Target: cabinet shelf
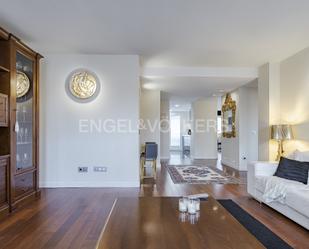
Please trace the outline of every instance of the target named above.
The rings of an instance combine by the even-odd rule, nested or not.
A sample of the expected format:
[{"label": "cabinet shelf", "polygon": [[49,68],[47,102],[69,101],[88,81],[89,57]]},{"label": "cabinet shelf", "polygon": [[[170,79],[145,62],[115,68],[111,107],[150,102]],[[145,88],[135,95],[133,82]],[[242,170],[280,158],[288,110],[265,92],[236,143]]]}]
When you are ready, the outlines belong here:
[{"label": "cabinet shelf", "polygon": [[17,121],[21,124],[32,124],[34,122],[32,121]]},{"label": "cabinet shelf", "polygon": [[33,143],[31,142],[18,142],[15,144],[20,145],[29,145]]},{"label": "cabinet shelf", "polygon": [[0,65],[0,72],[7,72],[7,73],[11,71],[9,69],[5,67]]}]

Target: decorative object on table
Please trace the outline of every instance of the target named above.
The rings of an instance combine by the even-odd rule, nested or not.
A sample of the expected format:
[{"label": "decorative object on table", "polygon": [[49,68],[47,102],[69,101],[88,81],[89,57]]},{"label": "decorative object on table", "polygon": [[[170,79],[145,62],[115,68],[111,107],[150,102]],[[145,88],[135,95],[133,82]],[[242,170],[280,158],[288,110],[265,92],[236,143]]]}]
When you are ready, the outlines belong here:
[{"label": "decorative object on table", "polygon": [[198,213],[200,210],[200,199],[198,198],[196,199],[195,200],[195,208]]},{"label": "decorative object on table", "polygon": [[84,69],[78,69],[74,71],[69,75],[67,85],[68,83],[68,89],[72,96],[77,99],[82,100],[86,100],[92,98],[92,99],[98,94],[99,90],[99,86],[100,86],[98,78],[94,73]]},{"label": "decorative object on table", "polygon": [[179,221],[183,223],[189,222],[189,223],[193,225],[197,223],[199,219],[200,215],[200,213],[198,212],[192,215],[193,214],[189,214],[184,212],[180,212],[178,218],[179,216]]},{"label": "decorative object on table", "polygon": [[187,198],[199,199],[203,200],[207,200],[209,196],[209,194],[205,193],[202,193],[198,194],[188,195]]},{"label": "decorative object on table", "polygon": [[187,212],[187,200],[184,198],[180,198],[179,201],[179,211],[182,212]]},{"label": "decorative object on table", "polygon": [[278,150],[277,154],[276,161],[279,161],[282,155],[284,154],[283,143],[286,140],[291,140],[295,137],[293,137],[293,133],[291,125],[282,124],[280,125],[272,125],[271,128],[271,139],[276,140],[277,140],[278,144]]},{"label": "decorative object on table", "polygon": [[179,211],[182,212],[187,212],[191,214],[195,214],[196,212],[200,210],[200,199],[192,196],[193,197],[189,196],[190,197],[183,197],[179,199]]},{"label": "decorative object on table", "polygon": [[196,224],[198,222],[200,215],[199,211],[198,213],[197,211],[196,213],[192,215],[193,214],[189,214],[188,217],[189,223],[192,225]]},{"label": "decorative object on table", "polygon": [[210,168],[206,166],[187,165],[183,165],[179,166],[167,165],[167,169],[174,183],[179,184],[209,184],[213,183],[222,184],[241,184],[242,182],[238,179],[223,172],[219,170],[214,168]]},{"label": "decorative object on table", "polygon": [[17,98],[23,97],[29,91],[30,87],[30,81],[27,75],[24,73],[20,71],[17,71],[16,76],[16,94]]},{"label": "decorative object on table", "polygon": [[197,210],[196,209],[196,203],[195,199],[189,199],[188,206],[188,213],[191,214],[196,214]]},{"label": "decorative object on table", "polygon": [[180,212],[179,215],[179,221],[183,223],[186,222],[187,216],[188,215],[184,212]]},{"label": "decorative object on table", "polygon": [[180,213],[179,215],[179,219],[181,222],[185,222],[188,221],[192,224],[194,224],[198,221],[200,214],[199,215],[200,207],[200,201],[198,198],[188,197],[183,197],[179,199],[179,204],[178,209]]},{"label": "decorative object on table", "polygon": [[222,128],[223,134],[222,132],[223,137],[229,138],[236,137],[236,130],[235,126],[236,114],[236,101],[233,100],[230,93],[229,92],[226,96],[224,104],[222,107],[222,111],[223,115],[222,120]]}]

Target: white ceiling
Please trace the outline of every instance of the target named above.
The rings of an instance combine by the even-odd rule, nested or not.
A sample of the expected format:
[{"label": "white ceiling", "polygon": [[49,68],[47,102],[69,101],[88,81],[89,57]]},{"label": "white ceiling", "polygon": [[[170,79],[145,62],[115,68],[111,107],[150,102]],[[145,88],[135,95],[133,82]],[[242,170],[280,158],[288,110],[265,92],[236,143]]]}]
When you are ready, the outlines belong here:
[{"label": "white ceiling", "polygon": [[6,28],[43,54],[54,52],[77,53],[132,54],[140,55],[144,66],[202,66],[255,67],[269,61],[277,61],[289,56],[309,45],[309,0],[303,0],[158,0],[66,0],[62,1],[40,0],[0,0],[0,24]]},{"label": "white ceiling", "polygon": [[191,110],[191,104],[197,99],[195,98],[185,97],[181,97],[170,95],[169,98],[170,107],[170,111],[185,111],[187,112]]},{"label": "white ceiling", "polygon": [[151,90],[160,90],[168,93],[174,96],[191,98],[196,98],[209,97],[214,95],[222,95],[226,92],[228,92],[248,83],[252,81],[252,78],[241,78],[231,77],[227,78],[213,77],[164,77],[160,78],[143,79],[143,88]]},{"label": "white ceiling", "polygon": [[241,68],[235,67],[231,68],[219,67],[173,67],[159,68],[153,67],[144,67],[141,71],[141,79],[142,87],[145,89],[159,90],[165,92],[170,96],[174,96],[190,98],[197,98],[221,95],[225,93],[233,90],[254,80],[258,77],[258,70],[255,68]]}]

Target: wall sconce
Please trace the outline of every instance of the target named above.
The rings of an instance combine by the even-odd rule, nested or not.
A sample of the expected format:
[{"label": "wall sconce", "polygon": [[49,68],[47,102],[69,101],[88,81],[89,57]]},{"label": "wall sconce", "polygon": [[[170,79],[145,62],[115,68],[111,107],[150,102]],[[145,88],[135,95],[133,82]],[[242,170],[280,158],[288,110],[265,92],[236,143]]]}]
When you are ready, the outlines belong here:
[{"label": "wall sconce", "polygon": [[98,78],[96,75],[88,70],[82,69],[77,69],[70,74],[67,80],[67,89],[71,96],[76,100],[80,102],[87,102],[92,100],[95,98],[99,91],[100,86]]},{"label": "wall sconce", "polygon": [[279,161],[281,157],[284,153],[283,145],[283,141],[287,140],[291,140],[294,139],[291,125],[272,125],[271,128],[271,139],[277,140],[278,142],[278,151],[277,155],[276,160]]}]

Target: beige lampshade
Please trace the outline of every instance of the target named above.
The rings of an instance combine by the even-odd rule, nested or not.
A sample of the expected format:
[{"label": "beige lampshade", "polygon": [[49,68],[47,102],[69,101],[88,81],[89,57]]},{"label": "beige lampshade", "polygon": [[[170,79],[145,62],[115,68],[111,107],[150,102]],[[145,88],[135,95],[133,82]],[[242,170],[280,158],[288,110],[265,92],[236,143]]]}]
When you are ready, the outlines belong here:
[{"label": "beige lampshade", "polygon": [[289,140],[293,139],[293,134],[291,125],[272,125],[271,130],[271,139],[280,140]]}]

